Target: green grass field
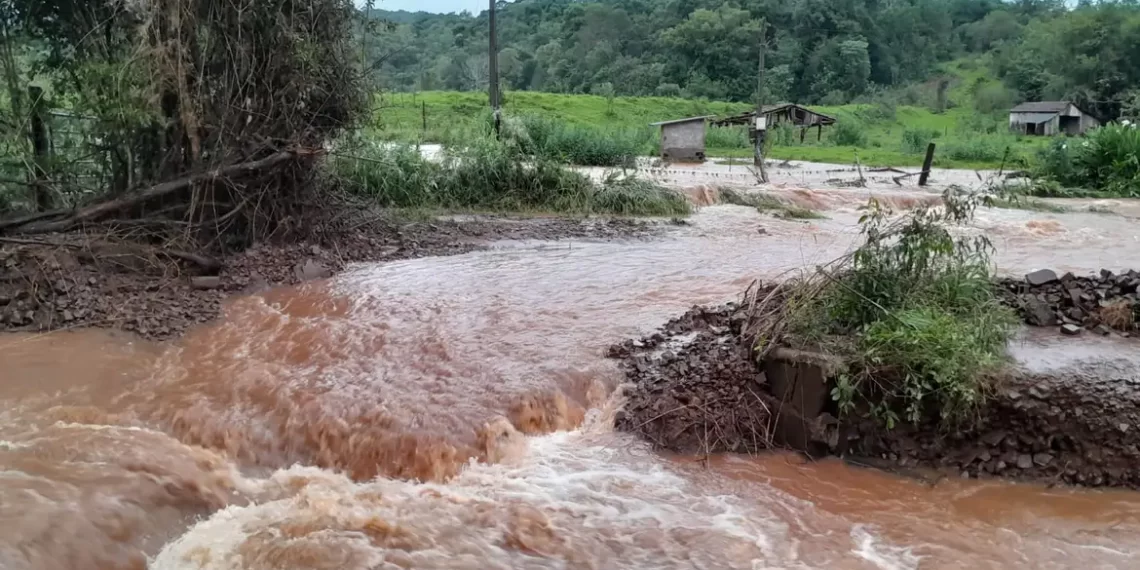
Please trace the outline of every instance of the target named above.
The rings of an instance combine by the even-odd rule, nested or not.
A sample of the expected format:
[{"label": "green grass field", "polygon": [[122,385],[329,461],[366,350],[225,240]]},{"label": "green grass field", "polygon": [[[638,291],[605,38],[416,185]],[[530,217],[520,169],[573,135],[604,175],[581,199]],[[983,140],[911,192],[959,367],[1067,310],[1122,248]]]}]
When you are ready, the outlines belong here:
[{"label": "green grass field", "polygon": [[[1003,164],[1013,169],[1028,166],[1049,139],[1011,135],[1006,129],[1004,111],[997,109],[985,114],[974,110],[977,91],[1001,85],[981,65],[958,61],[943,65],[944,75],[953,78],[948,94],[950,104],[945,112],[937,113],[921,105],[857,104],[838,106],[811,106],[815,110],[836,117],[840,124],[824,129],[820,141],[816,131],[810,130],[801,144],[798,130],[771,131],[770,158],[848,164],[858,161],[867,166],[920,166],[927,142],[937,143],[935,166],[950,168],[995,168]],[[657,134],[649,124],[654,122],[703,115],[723,116],[748,111],[749,104],[653,97],[614,97],[524,92],[508,92],[503,109],[507,116],[539,115],[578,127],[644,140],[644,155],[657,153]],[[478,92],[425,92],[386,94],[377,98],[374,125],[383,139],[429,143],[462,141],[476,121],[490,121],[486,94]],[[709,130],[708,151],[709,157],[749,157],[753,153],[743,128]]]}]

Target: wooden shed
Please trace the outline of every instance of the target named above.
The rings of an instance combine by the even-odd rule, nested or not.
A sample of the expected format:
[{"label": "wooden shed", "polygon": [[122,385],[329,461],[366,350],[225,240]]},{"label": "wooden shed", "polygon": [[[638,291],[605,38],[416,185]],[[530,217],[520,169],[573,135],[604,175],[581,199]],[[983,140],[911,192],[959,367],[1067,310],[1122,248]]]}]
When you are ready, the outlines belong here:
[{"label": "wooden shed", "polygon": [[1080,109],[1077,105],[1069,101],[1048,101],[1046,102],[1029,102],[1016,106],[1010,113],[1010,130],[1019,134],[1035,136],[1050,136],[1059,134],[1078,135],[1101,125],[1096,118]]},{"label": "wooden shed", "polygon": [[[822,127],[834,125],[837,121],[835,118],[800,105],[789,103],[765,106],[762,109],[766,129],[771,129],[782,124],[788,124],[801,129],[801,143],[805,137],[808,129],[814,127],[818,129],[817,138],[822,138]],[[723,127],[735,125],[748,125],[754,129],[756,114],[755,110],[713,121],[712,126],[717,127]]]},{"label": "wooden shed", "polygon": [[661,128],[661,157],[666,161],[703,162],[706,157],[706,143],[707,123],[710,117],[703,116],[653,123],[650,125]]}]

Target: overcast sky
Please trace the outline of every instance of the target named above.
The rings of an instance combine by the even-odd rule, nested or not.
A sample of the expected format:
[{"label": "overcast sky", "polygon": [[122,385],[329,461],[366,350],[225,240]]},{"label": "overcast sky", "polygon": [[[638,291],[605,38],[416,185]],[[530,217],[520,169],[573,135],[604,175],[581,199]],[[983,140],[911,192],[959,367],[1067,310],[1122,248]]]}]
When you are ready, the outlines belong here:
[{"label": "overcast sky", "polygon": [[[423,11],[437,13],[447,13],[467,11],[477,14],[487,9],[489,5],[488,0],[378,0],[375,6],[380,9],[394,10]],[[357,0],[357,4],[362,4],[362,0]]]}]

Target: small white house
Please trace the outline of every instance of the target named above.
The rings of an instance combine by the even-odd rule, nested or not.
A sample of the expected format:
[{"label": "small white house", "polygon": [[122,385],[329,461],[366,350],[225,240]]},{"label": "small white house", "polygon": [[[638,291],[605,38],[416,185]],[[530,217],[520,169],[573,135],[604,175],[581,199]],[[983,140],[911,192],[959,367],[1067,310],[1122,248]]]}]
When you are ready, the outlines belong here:
[{"label": "small white house", "polygon": [[1072,102],[1066,101],[1054,101],[1052,102],[1029,102],[1016,106],[1010,113],[1010,129],[1015,133],[1034,136],[1050,136],[1058,134],[1079,135],[1101,125],[1096,118],[1085,112]]}]

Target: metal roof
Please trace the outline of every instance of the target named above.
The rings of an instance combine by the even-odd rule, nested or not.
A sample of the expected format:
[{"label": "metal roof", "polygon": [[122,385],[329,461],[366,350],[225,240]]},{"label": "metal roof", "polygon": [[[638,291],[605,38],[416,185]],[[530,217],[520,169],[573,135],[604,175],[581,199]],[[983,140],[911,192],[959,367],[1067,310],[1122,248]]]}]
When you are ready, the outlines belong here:
[{"label": "metal roof", "polygon": [[1014,118],[1014,121],[1025,124],[1038,124],[1048,122],[1058,116],[1057,111],[1052,113],[1017,113],[1018,116]]},{"label": "metal roof", "polygon": [[[818,123],[827,126],[831,125],[837,122],[835,118],[830,116],[800,105],[791,103],[785,103],[774,105],[767,105],[762,108],[762,112],[766,116],[778,113],[789,108],[798,109],[815,116],[819,117]],[[727,117],[714,122],[714,126],[723,126],[727,125],[748,123],[756,114],[755,109],[741,114]]]},{"label": "metal roof", "polygon": [[1049,113],[1056,114],[1065,111],[1072,103],[1068,101],[1047,101],[1043,102],[1028,102],[1018,105],[1012,109],[1011,113]]},{"label": "metal roof", "polygon": [[650,126],[664,126],[683,123],[701,121],[705,121],[709,119],[713,118],[713,116],[701,116],[697,117],[693,117],[660,122],[650,123]]}]

